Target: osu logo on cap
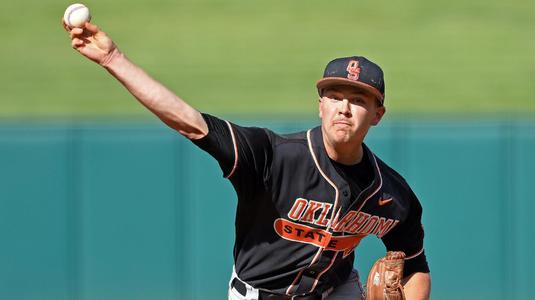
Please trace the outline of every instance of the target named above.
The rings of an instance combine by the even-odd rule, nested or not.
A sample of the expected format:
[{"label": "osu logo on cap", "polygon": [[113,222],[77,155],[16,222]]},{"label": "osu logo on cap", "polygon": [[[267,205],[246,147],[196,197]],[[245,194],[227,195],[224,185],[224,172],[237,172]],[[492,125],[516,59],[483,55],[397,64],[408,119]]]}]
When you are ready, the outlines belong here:
[{"label": "osu logo on cap", "polygon": [[347,68],[347,72],[348,72],[347,78],[351,80],[358,80],[361,69],[359,67],[359,62],[356,60],[351,60],[348,64]]}]

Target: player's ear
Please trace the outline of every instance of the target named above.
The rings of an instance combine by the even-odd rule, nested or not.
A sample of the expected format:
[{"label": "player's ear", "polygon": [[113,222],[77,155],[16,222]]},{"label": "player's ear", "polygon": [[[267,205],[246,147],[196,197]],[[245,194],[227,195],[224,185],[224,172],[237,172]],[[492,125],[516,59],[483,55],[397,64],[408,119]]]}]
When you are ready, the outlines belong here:
[{"label": "player's ear", "polygon": [[379,123],[386,111],[386,109],[384,105],[377,107],[375,114],[375,116],[373,120],[372,121],[372,126],[377,126],[375,125],[379,124]]}]

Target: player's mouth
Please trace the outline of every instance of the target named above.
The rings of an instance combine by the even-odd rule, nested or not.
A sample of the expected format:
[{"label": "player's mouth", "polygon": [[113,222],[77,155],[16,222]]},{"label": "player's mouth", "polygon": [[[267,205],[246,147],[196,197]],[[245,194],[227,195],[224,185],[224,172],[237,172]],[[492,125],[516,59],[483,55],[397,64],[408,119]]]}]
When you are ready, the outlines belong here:
[{"label": "player's mouth", "polygon": [[351,122],[342,120],[338,120],[333,122],[333,125],[338,126],[348,126],[350,127],[352,125]]}]

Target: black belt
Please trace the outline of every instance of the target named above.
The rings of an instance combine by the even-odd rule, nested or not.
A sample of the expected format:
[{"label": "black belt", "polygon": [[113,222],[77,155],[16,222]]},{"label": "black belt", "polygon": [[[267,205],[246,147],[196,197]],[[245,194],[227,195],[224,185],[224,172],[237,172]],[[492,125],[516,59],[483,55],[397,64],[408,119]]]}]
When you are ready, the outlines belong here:
[{"label": "black belt", "polygon": [[[259,293],[258,300],[322,300],[323,298],[321,293],[315,292],[303,295],[291,296],[283,294],[277,294],[258,289]],[[231,283],[231,286],[243,296],[245,297],[247,295],[247,291],[246,284],[237,278],[234,278]]]}]

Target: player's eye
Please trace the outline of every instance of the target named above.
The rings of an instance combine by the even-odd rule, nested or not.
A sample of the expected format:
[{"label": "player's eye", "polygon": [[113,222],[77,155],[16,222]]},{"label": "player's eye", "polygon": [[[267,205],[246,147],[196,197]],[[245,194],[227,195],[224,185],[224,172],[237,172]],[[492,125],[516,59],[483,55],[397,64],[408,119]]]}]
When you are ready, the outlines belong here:
[{"label": "player's eye", "polygon": [[351,101],[351,103],[358,104],[365,104],[365,100],[364,99],[360,97],[355,97],[357,98],[353,98]]},{"label": "player's eye", "polygon": [[342,100],[341,97],[340,97],[337,95],[328,95],[327,97],[332,100],[334,101],[338,101]]}]

